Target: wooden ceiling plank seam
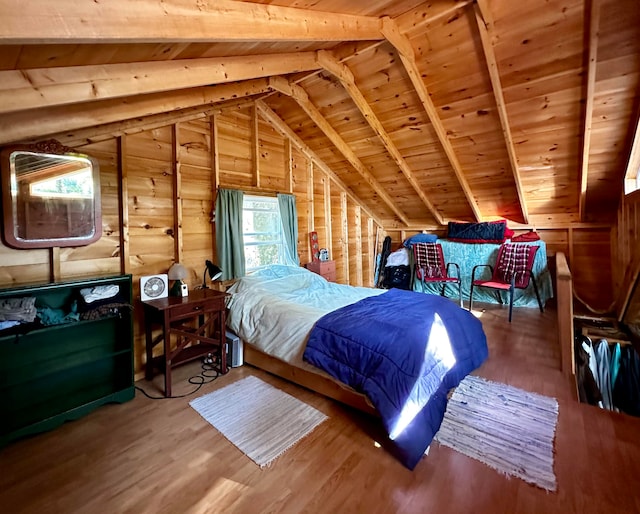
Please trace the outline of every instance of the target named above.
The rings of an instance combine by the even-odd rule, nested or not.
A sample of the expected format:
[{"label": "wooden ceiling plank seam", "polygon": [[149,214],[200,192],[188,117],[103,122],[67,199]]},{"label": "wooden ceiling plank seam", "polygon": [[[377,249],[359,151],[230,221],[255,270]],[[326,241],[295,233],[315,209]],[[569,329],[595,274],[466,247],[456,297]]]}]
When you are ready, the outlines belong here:
[{"label": "wooden ceiling plank seam", "polygon": [[485,0],[479,0],[474,6],[475,16],[477,23],[486,62],[489,73],[507,150],[521,210],[525,224],[528,223],[528,211],[520,174],[517,155],[512,135],[497,62],[492,42],[493,20],[488,6]]},{"label": "wooden ceiling plank seam", "polygon": [[[409,30],[416,30],[428,24],[433,23],[443,18],[452,16],[459,12],[460,12],[470,4],[474,3],[477,0],[462,0],[449,7],[443,7],[443,10],[432,15],[427,15],[422,12],[418,13],[419,8],[396,17],[394,19],[403,32],[407,32]],[[438,6],[435,2],[434,6]]]},{"label": "wooden ceiling plank seam", "polygon": [[[91,127],[85,130],[72,133],[63,132],[49,136],[68,146],[75,147],[107,140],[124,135],[129,135],[170,125],[176,123],[205,118],[230,109],[242,109],[251,107],[255,101],[242,98],[237,100],[225,102],[215,105],[200,106],[188,108],[183,110],[157,114]],[[32,141],[41,140],[41,138]]]},{"label": "wooden ceiling plank seam", "polygon": [[343,64],[330,52],[322,50],[317,52],[320,65],[339,80],[364,117],[367,122],[376,134],[424,204],[441,226],[445,224],[443,217],[429,199],[422,189],[413,172],[376,115],[356,84],[353,75],[347,66]]},{"label": "wooden ceiling plank seam", "polygon": [[0,4],[0,43],[8,44],[59,43],[85,43],[184,42],[281,41],[314,41],[375,40],[381,39],[378,17],[344,14],[229,0],[217,0],[213,2],[167,2],[160,0],[133,2],[129,0],[110,0],[106,2],[78,2],[74,0],[31,0],[27,2],[20,0],[3,0]]},{"label": "wooden ceiling plank seam", "polygon": [[394,47],[398,53],[406,71],[446,154],[472,211],[477,221],[481,221],[483,217],[477,202],[471,190],[443,124],[432,101],[428,90],[422,79],[415,60],[415,55],[411,43],[405,35],[401,33],[396,23],[390,17],[383,17],[382,30],[386,38]]},{"label": "wooden ceiling plank seam", "polygon": [[588,180],[589,155],[590,151],[596,79],[597,55],[599,35],[598,35],[600,12],[600,0],[590,0],[584,3],[589,17],[588,50],[588,55],[586,79],[586,101],[584,110],[583,129],[582,156],[580,169],[579,214],[579,219],[584,222],[586,213],[586,200]]},{"label": "wooden ceiling plank seam", "polygon": [[284,77],[272,77],[269,84],[275,89],[288,96],[292,97],[333,144],[385,203],[398,217],[404,224],[409,225],[407,217],[396,205],[394,201],[346,142],[320,112],[310,99],[304,88],[294,83],[290,83]]},{"label": "wooden ceiling plank seam", "polygon": [[84,102],[197,87],[319,69],[315,52],[298,52],[294,53],[191,59],[96,65],[0,71],[0,113]]},{"label": "wooden ceiling plank seam", "polygon": [[261,100],[257,100],[255,103],[260,115],[284,136],[289,138],[302,153],[311,161],[331,180],[347,193],[352,200],[363,208],[369,217],[374,219],[379,226],[384,226],[379,217],[375,216],[367,207],[365,203],[346,185],[326,163],[320,159],[317,155],[268,105]]}]

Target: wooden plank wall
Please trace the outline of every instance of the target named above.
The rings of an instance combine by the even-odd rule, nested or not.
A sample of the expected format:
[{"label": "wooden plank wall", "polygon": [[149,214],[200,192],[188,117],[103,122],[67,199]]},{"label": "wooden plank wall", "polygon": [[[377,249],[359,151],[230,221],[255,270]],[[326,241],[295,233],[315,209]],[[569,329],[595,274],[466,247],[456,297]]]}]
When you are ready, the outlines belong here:
[{"label": "wooden plank wall", "polygon": [[[13,250],[0,244],[0,286],[111,273],[132,273],[135,297],[139,297],[140,276],[166,272],[173,262],[181,262],[189,271],[188,286],[192,288],[201,285],[205,259],[216,259],[214,225],[212,221],[216,186],[237,188],[256,193],[294,192],[297,201],[299,232],[299,254],[302,265],[311,259],[307,232],[317,230],[321,247],[327,248],[336,265],[338,282],[354,285],[373,286],[375,256],[386,235],[391,235],[394,249],[415,232],[388,227],[387,232],[326,171],[326,164],[315,161],[308,151],[261,117],[253,107],[237,106],[212,115],[120,136],[77,148],[99,160],[101,173],[103,237],[95,243],[84,247],[46,250]],[[610,229],[606,226],[586,226],[539,228],[538,232],[547,243],[550,258],[560,251],[567,254],[577,291],[598,308],[604,308],[611,302]],[[142,371],[144,359],[143,324],[140,308],[136,308],[135,335],[136,372]],[[438,234],[445,237],[444,227]]]},{"label": "wooden plank wall", "polygon": [[187,282],[190,288],[202,285],[205,259],[216,259],[213,216],[216,186],[241,189],[254,194],[295,193],[298,208],[299,254],[301,265],[311,260],[308,231],[318,231],[320,246],[329,249],[331,258],[336,260],[339,282],[355,285],[373,285],[372,263],[376,232],[381,227],[323,171],[324,167],[315,162],[251,108],[236,107],[208,118],[200,118],[135,133],[75,148],[96,158],[100,166],[103,226],[103,236],[95,243],[83,247],[46,250],[15,250],[0,244],[0,287],[33,282],[46,282],[51,278],[60,280],[82,276],[127,273],[133,274],[135,309],[135,370],[140,374],[144,363],[144,321],[138,304],[140,276],[166,272],[174,262],[181,262],[189,272]]},{"label": "wooden plank wall", "polygon": [[640,286],[639,282],[640,268],[640,189],[623,197],[619,208],[613,248],[614,255],[613,280],[615,288],[619,293],[616,299],[617,312],[619,321],[624,321],[629,324],[640,326]]}]

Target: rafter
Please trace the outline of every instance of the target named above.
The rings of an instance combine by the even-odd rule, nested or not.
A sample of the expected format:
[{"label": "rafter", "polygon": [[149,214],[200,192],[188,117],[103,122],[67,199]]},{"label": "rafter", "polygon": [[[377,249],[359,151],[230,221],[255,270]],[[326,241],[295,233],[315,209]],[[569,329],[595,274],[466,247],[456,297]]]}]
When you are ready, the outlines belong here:
[{"label": "rafter", "polygon": [[586,206],[586,197],[588,181],[589,156],[590,150],[594,100],[596,76],[598,37],[598,32],[600,12],[600,5],[599,0],[592,0],[585,5],[591,5],[589,22],[588,59],[587,69],[586,100],[584,115],[582,157],[580,172],[579,215],[580,220],[584,222]]},{"label": "rafter", "polygon": [[427,114],[452,167],[461,187],[477,221],[483,218],[476,200],[469,186],[457,157],[448,137],[427,89],[422,79],[415,60],[415,55],[410,42],[399,30],[396,24],[391,18],[385,17],[383,21],[383,32],[388,41],[396,48],[406,71]]},{"label": "rafter", "polygon": [[293,98],[334,145],[356,170],[383,201],[398,217],[402,222],[408,225],[409,222],[406,216],[396,205],[394,201],[384,188],[370,172],[349,146],[325,118],[311,101],[304,88],[281,77],[272,77],[269,81],[270,86],[276,90]]},{"label": "rafter", "polygon": [[68,0],[3,0],[0,4],[0,44],[60,43],[197,42],[244,41],[311,41],[376,40],[383,38],[379,29],[379,19],[375,17],[339,14],[229,0],[218,0],[211,2],[184,0],[148,0],[144,1],[110,0],[105,2]]},{"label": "rafter", "polygon": [[257,95],[271,90],[266,79],[257,79],[238,83],[228,84],[130,97],[123,99],[115,99],[46,108],[35,111],[23,111],[0,116],[0,145],[63,132],[72,133],[73,137],[82,134],[89,139],[94,132],[93,127],[110,124],[115,127],[125,120],[135,120],[141,117],[165,114],[169,116],[177,111],[190,108],[203,110],[207,106],[230,99]]},{"label": "rafter", "polygon": [[21,70],[0,71],[0,113],[74,103],[204,86],[318,69],[315,52],[192,59],[169,61],[160,61]]},{"label": "rafter", "polygon": [[338,78],[364,117],[367,122],[377,135],[406,178],[427,208],[438,222],[443,226],[444,220],[422,189],[409,166],[400,152],[355,83],[355,79],[349,68],[343,64],[330,52],[322,50],[317,52],[320,65],[327,71]]},{"label": "rafter", "polygon": [[326,174],[328,178],[334,182],[357,204],[361,206],[370,217],[374,219],[379,226],[384,226],[380,219],[372,214],[365,204],[335,173],[327,164],[323,162],[315,152],[309,148],[295,132],[270,108],[261,100],[257,100],[255,104],[261,116],[270,123],[284,136],[290,139],[305,156],[312,161]]},{"label": "rafter", "polygon": [[491,38],[491,33],[493,30],[493,23],[490,11],[484,0],[479,0],[474,6],[475,16],[489,73],[503,133],[516,188],[523,219],[525,224],[529,223],[528,216],[528,211],[525,200],[515,147],[511,131],[499,73],[495,54]]}]

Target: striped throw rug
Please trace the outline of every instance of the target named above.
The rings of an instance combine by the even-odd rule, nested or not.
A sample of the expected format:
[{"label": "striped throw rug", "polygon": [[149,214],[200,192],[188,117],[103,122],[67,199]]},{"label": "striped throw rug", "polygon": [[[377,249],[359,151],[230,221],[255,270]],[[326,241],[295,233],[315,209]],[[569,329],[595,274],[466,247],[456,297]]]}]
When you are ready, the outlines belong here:
[{"label": "striped throw rug", "polygon": [[328,417],[307,404],[253,376],[249,376],[190,402],[190,406],[260,467],[266,466],[305,436],[311,432]]},{"label": "striped throw rug", "polygon": [[514,476],[549,491],[556,491],[556,479],[554,471],[554,441],[558,415],[558,404],[556,399],[528,392],[514,387],[468,375],[455,390],[449,401],[442,425],[435,438],[438,442],[487,465],[502,473]]}]

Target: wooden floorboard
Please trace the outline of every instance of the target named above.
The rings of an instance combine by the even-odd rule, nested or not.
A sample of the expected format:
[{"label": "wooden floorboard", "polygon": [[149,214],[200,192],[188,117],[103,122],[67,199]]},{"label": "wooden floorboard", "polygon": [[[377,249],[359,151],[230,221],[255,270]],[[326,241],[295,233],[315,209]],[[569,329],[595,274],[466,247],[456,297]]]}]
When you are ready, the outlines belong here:
[{"label": "wooden floorboard", "polygon": [[[0,511],[8,513],[152,513],[259,512],[318,513],[580,513],[640,512],[640,419],[576,403],[574,385],[560,373],[560,352],[557,346],[555,312],[549,308],[543,315],[536,309],[515,309],[512,323],[508,324],[506,307],[478,305],[488,339],[491,357],[475,374],[559,399],[555,468],[559,491],[551,494],[515,478],[507,478],[484,465],[436,443],[414,471],[407,470],[374,443],[380,432],[372,418],[249,366],[232,369],[227,375],[207,384],[193,397],[153,401],[139,393],[127,404],[105,406],[78,421],[67,423],[58,429],[10,444],[0,451]],[[266,469],[260,469],[189,407],[189,400],[249,375],[257,376],[325,412],[330,418]],[[174,394],[186,393],[194,387],[185,380],[200,370],[198,364],[188,364],[174,371]],[[161,376],[150,382],[139,383],[153,394],[160,394]]]}]

